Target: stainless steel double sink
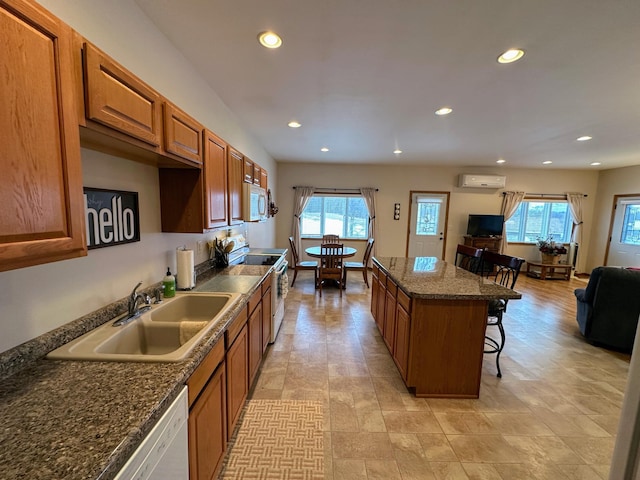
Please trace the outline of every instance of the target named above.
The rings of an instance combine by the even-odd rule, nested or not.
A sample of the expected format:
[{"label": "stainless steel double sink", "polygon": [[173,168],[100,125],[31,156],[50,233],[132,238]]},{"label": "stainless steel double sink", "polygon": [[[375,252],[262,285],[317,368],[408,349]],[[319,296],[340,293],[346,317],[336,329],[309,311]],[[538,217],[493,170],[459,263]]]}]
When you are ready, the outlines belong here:
[{"label": "stainless steel double sink", "polygon": [[123,326],[113,326],[113,319],[49,353],[46,358],[55,359],[110,361],[167,362],[178,362],[185,359],[202,338],[216,326],[241,297],[241,293],[178,293],[174,298],[166,299],[138,318]]}]

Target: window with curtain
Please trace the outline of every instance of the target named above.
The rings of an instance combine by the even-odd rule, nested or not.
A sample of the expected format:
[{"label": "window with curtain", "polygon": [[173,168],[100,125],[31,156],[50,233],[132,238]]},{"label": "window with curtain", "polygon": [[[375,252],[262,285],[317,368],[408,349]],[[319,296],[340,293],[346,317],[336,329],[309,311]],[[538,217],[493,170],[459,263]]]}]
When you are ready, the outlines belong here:
[{"label": "window with curtain", "polygon": [[568,203],[564,201],[555,200],[551,201],[541,199],[523,200],[515,213],[505,224],[507,238],[508,242],[536,243],[538,238],[552,237],[555,242],[562,243],[569,243],[571,239],[572,219]]},{"label": "window with curtain", "polygon": [[302,213],[300,217],[300,229],[302,238],[319,238],[326,234],[335,234],[345,239],[368,239],[368,232],[369,213],[363,197],[359,195],[314,194]]}]

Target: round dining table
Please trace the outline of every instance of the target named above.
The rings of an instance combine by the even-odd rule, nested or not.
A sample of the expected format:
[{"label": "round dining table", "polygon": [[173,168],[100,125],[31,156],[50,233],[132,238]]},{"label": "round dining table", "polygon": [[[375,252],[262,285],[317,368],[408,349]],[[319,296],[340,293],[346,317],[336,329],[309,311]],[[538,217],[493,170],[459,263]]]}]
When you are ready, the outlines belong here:
[{"label": "round dining table", "polygon": [[[317,245],[319,246],[314,246],[306,248],[305,252],[308,256],[316,258],[321,258],[321,246]],[[352,247],[344,247],[342,257],[345,258],[353,257],[357,253],[357,249]]]}]

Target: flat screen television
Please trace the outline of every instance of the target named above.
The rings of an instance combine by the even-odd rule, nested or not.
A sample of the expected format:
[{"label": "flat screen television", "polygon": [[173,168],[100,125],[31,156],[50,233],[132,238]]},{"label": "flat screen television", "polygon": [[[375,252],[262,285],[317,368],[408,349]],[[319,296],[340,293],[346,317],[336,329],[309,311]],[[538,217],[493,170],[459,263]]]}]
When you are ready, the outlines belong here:
[{"label": "flat screen television", "polygon": [[468,236],[482,237],[501,236],[504,222],[504,215],[486,215],[470,214],[468,219],[467,234]]}]

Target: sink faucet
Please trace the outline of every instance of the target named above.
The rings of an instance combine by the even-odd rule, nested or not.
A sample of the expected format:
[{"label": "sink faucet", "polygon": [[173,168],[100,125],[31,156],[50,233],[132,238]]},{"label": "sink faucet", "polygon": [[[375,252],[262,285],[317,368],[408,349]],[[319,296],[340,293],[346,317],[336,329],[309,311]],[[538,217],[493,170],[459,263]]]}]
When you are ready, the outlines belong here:
[{"label": "sink faucet", "polygon": [[[141,280],[133,289],[128,299],[128,310],[127,314],[117,320],[113,324],[113,326],[119,326],[124,325],[136,318],[141,314],[151,308],[151,298],[146,294],[137,292],[137,290],[142,284]],[[142,300],[142,306],[138,307],[138,303]]]},{"label": "sink faucet", "polygon": [[145,296],[141,293],[137,293],[136,290],[143,284],[140,281],[133,289],[129,297],[128,304],[128,316],[132,316],[136,314],[138,310],[137,305],[138,301],[141,300],[145,303]]}]

